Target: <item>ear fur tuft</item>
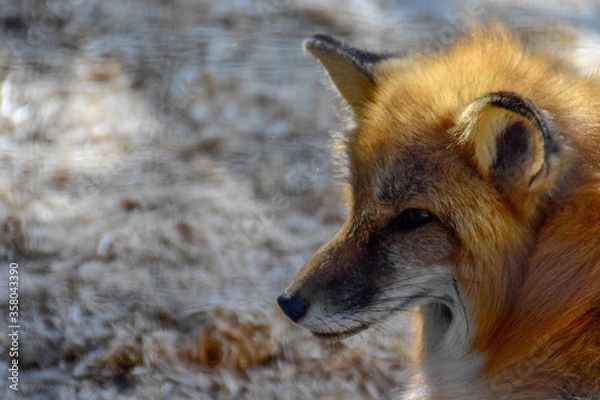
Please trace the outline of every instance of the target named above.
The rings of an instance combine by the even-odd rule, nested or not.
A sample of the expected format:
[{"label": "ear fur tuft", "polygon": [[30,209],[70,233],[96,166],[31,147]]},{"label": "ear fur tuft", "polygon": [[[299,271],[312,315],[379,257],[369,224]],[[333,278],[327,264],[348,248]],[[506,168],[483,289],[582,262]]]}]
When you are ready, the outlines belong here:
[{"label": "ear fur tuft", "polygon": [[537,190],[551,179],[557,153],[559,153],[562,142],[562,138],[553,124],[550,116],[535,106],[532,102],[513,93],[498,92],[489,94],[476,100],[467,107],[460,118],[459,126],[462,130],[461,142],[468,143],[472,151],[472,156],[481,175],[490,180],[502,195],[507,196],[516,191],[529,192]]},{"label": "ear fur tuft", "polygon": [[369,52],[361,50],[348,46],[328,35],[317,33],[304,41],[304,48],[322,63],[334,84],[342,96],[352,108],[355,113],[360,113],[366,102],[372,99],[376,88],[376,67],[379,62],[386,59],[388,55]]}]

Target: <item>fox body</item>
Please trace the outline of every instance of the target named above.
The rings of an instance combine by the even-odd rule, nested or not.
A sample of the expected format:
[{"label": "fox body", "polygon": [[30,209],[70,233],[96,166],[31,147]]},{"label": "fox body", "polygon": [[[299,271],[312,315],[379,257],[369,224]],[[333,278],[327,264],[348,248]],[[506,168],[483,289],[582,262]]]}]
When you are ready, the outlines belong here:
[{"label": "fox body", "polygon": [[527,48],[520,40],[499,27],[472,31],[447,48],[404,57],[376,54],[352,48],[326,35],[316,35],[306,40],[305,48],[320,61],[353,113],[354,124],[341,140],[348,163],[348,218],[339,232],[309,259],[278,301],[283,311],[295,322],[323,338],[341,339],[364,330],[399,311],[418,309],[415,370],[410,399],[541,399],[600,398],[600,79],[581,75],[574,67],[546,52]]}]

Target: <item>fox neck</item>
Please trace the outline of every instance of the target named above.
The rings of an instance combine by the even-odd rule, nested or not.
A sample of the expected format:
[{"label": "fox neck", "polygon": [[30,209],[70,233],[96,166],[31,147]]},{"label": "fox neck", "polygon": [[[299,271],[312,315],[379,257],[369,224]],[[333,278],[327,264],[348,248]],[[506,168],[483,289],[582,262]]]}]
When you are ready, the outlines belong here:
[{"label": "fox neck", "polygon": [[456,298],[450,303],[432,303],[421,306],[422,325],[421,340],[421,379],[428,389],[430,399],[475,399],[478,392],[475,382],[484,364],[482,356],[470,351],[472,344],[472,330],[471,321],[467,314],[466,308],[460,298]]}]

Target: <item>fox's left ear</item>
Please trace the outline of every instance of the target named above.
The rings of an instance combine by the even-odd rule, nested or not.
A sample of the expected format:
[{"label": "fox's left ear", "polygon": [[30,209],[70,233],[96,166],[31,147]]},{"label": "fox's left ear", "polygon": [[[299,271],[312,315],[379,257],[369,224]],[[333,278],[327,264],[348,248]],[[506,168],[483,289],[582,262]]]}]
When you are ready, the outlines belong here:
[{"label": "fox's left ear", "polygon": [[465,110],[460,118],[459,127],[462,131],[461,141],[468,145],[479,172],[492,183],[502,195],[507,196],[515,192],[527,193],[551,187],[558,172],[559,155],[564,140],[553,123],[551,116],[545,111],[538,109],[533,102],[514,93],[498,92],[489,94],[471,103]]},{"label": "fox's left ear", "polygon": [[342,96],[356,113],[360,113],[366,103],[373,98],[376,88],[376,72],[377,64],[390,56],[386,55],[368,52],[348,46],[330,36],[322,34],[317,34],[305,40],[304,48],[322,63],[334,84]]}]

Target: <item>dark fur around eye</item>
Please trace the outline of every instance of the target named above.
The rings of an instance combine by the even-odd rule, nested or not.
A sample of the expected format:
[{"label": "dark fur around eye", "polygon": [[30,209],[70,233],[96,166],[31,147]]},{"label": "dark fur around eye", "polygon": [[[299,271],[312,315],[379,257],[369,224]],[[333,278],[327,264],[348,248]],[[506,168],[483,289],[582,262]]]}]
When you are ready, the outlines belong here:
[{"label": "dark fur around eye", "polygon": [[384,229],[387,233],[402,232],[407,232],[425,225],[430,222],[435,218],[433,214],[423,209],[415,208],[411,208],[405,210],[387,224]]}]

